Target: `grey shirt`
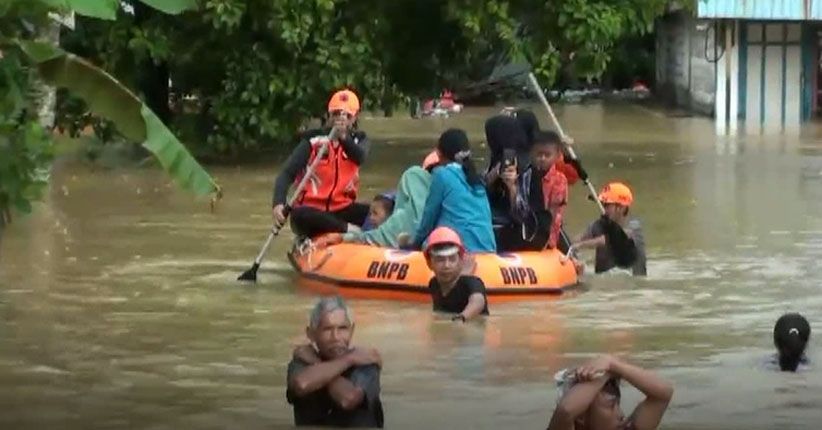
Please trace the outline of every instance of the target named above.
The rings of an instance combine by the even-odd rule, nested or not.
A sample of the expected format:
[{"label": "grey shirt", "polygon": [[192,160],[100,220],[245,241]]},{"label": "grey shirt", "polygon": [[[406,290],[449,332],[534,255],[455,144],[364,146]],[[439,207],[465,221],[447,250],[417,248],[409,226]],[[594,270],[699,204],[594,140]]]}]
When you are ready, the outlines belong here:
[{"label": "grey shirt", "polygon": [[[647,276],[645,244],[644,237],[640,221],[632,217],[628,222],[624,229],[629,238],[633,240],[637,250],[637,257],[632,267],[632,272],[634,276]],[[617,266],[611,251],[607,246],[600,246],[596,248],[595,261],[595,273],[603,273]],[[606,234],[600,220],[599,219],[588,226],[581,239],[585,240],[591,239]]]},{"label": "grey shirt", "polygon": [[[364,400],[358,408],[350,411],[343,410],[333,399],[325,387],[302,397],[298,397],[288,388],[286,392],[287,402],[293,406],[295,426],[317,426],[382,428],[384,421],[382,405],[379,397],[380,393],[380,368],[375,365],[353,366],[341,375],[348,379],[356,386],[364,391]],[[310,365],[294,357],[288,366],[287,381]]]}]

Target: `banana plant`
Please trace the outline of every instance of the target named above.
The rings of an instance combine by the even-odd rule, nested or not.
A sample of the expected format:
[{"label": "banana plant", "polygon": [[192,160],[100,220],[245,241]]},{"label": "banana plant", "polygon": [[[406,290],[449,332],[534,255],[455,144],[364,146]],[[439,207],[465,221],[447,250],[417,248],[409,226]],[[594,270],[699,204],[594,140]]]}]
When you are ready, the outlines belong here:
[{"label": "banana plant", "polygon": [[[217,200],[221,195],[221,188],[194,158],[185,147],[151,110],[132,92],[111,75],[87,61],[50,43],[17,37],[7,43],[19,49],[38,72],[39,77],[49,84],[66,89],[85,100],[95,113],[112,121],[121,133],[130,140],[140,143],[155,156],[161,166],[182,188],[201,196],[211,195]],[[114,19],[121,5],[118,0],[34,0],[46,9],[64,16],[73,13],[103,19]],[[196,6],[196,0],[140,0],[145,4],[167,13],[176,14]],[[16,0],[20,2],[28,2],[33,0]]]},{"label": "banana plant", "polygon": [[162,166],[182,187],[199,195],[220,194],[220,187],[192,156],[185,147],[151,110],[132,92],[108,73],[85,60],[50,44],[31,41],[21,41],[19,46],[37,68],[42,79],[54,86],[66,88],[76,95],[84,99],[95,113],[112,121],[123,135],[133,141],[139,142],[154,155]]}]

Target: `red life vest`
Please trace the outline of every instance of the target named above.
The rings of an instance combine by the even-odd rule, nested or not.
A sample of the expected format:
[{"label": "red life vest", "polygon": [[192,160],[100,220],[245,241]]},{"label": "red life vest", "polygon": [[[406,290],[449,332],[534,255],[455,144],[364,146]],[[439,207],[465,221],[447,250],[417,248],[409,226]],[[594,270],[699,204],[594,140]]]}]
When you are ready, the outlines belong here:
[{"label": "red life vest", "polygon": [[[347,207],[356,201],[359,187],[359,166],[352,160],[348,156],[339,142],[333,140],[329,145],[324,157],[319,161],[311,177],[308,181],[302,195],[295,206],[306,206],[329,212],[335,212]],[[309,166],[315,160],[325,140],[325,136],[318,136],[310,139],[311,150],[308,162]],[[296,179],[296,184],[300,181],[305,173],[301,173]]]}]

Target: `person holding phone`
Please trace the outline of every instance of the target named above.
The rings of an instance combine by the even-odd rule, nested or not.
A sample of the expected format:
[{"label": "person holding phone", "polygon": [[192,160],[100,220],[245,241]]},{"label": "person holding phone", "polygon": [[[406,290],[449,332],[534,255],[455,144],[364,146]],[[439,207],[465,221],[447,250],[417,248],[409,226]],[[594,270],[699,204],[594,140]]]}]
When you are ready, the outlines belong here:
[{"label": "person holding phone", "polygon": [[507,167],[501,175],[502,181],[506,185],[513,222],[499,231],[498,247],[507,251],[532,250],[536,251],[548,248],[556,248],[558,244],[564,211],[567,202],[568,188],[566,177],[556,169],[556,162],[561,152],[561,139],[555,132],[536,131],[531,149],[529,165],[521,175],[517,174],[517,165]]},{"label": "person holding phone", "polygon": [[491,117],[485,122],[485,133],[490,153],[490,161],[484,177],[490,206],[492,214],[492,222],[499,251],[507,251],[512,249],[507,239],[511,236],[510,230],[515,229],[516,223],[513,216],[509,190],[502,177],[512,178],[519,175],[529,166],[529,159],[527,151],[529,139],[525,130],[513,116],[503,114]]}]

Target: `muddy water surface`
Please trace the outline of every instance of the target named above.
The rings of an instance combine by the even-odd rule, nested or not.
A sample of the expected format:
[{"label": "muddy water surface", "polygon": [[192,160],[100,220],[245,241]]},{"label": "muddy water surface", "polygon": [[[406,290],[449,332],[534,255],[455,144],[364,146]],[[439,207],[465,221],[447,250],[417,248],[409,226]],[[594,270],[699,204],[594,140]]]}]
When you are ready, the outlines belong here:
[{"label": "muddy water surface", "polygon": [[[357,321],[355,343],[380,347],[385,363],[382,379],[387,428],[545,428],[556,399],[551,377],[555,371],[601,352],[622,353],[675,381],[677,391],[663,429],[723,429],[818,428],[822,403],[821,344],[811,339],[812,370],[792,376],[763,370],[762,362],[772,349],[771,326],[782,311],[797,310],[806,313],[816,330],[822,318],[822,277],[816,268],[822,252],[822,150],[812,125],[799,136],[716,138],[710,120],[672,117],[637,106],[594,104],[560,109],[560,115],[595,183],[624,178],[635,187],[636,213],[644,222],[650,257],[647,280],[616,275],[585,278],[586,291],[552,301],[497,305],[486,322],[459,327],[431,315],[429,305],[360,300],[352,302]],[[300,290],[284,256],[290,235],[278,239],[255,287],[237,284],[235,277],[248,267],[266,233],[274,165],[213,169],[227,193],[214,215],[205,203],[176,190],[155,170],[96,171],[80,166],[57,165],[51,191],[33,215],[12,224],[0,243],[0,415],[0,429],[221,428],[265,429],[290,427],[293,418],[284,396],[285,363],[301,337],[313,296]],[[465,127],[480,141],[486,110],[476,109],[447,120],[372,119],[363,125],[377,141],[363,175],[363,198],[392,187],[403,168],[422,159],[440,131],[451,125]],[[570,231],[579,232],[596,213],[578,186],[568,213]],[[639,395],[627,389],[623,407],[632,408]]]}]

